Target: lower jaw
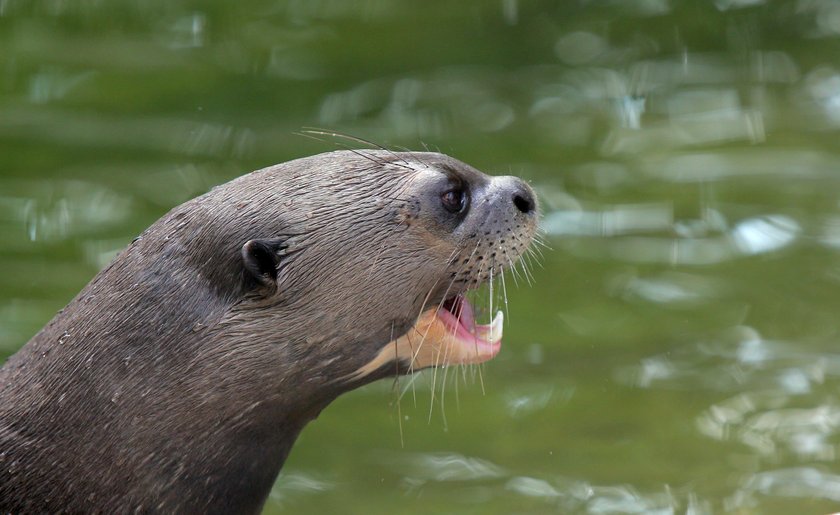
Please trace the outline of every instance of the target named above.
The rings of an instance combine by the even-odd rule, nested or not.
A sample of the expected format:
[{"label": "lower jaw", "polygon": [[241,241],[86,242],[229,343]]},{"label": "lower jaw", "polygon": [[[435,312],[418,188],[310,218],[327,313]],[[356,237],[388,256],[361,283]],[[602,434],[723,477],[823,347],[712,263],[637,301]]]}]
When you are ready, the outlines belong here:
[{"label": "lower jaw", "polygon": [[441,367],[451,365],[464,365],[484,363],[494,358],[501,351],[501,336],[502,316],[499,312],[491,325],[475,325],[475,334],[469,331],[452,313],[442,309],[430,309],[421,314],[406,334],[386,344],[375,358],[352,374],[346,379],[359,379],[395,362],[406,364],[408,373],[431,367]]},{"label": "lower jaw", "polygon": [[429,367],[462,364],[478,364],[488,361],[496,356],[501,348],[501,313],[492,325],[496,326],[495,334],[486,326],[476,326],[477,330],[475,334],[471,332],[451,313],[444,310],[433,309],[425,312],[420,316],[412,329],[404,336],[397,340],[397,348],[406,347],[410,350],[410,356],[400,355],[404,359],[408,358],[414,370]]}]

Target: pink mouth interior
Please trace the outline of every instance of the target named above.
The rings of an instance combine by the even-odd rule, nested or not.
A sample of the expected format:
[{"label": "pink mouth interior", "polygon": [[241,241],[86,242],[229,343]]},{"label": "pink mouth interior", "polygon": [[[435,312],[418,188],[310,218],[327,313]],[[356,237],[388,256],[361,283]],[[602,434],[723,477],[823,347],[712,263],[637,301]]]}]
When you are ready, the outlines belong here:
[{"label": "pink mouth interior", "polygon": [[476,346],[483,353],[491,353],[495,355],[501,347],[501,341],[491,342],[478,335],[488,334],[489,324],[476,324],[473,307],[463,295],[457,295],[446,300],[438,311],[438,316],[460,341]]}]

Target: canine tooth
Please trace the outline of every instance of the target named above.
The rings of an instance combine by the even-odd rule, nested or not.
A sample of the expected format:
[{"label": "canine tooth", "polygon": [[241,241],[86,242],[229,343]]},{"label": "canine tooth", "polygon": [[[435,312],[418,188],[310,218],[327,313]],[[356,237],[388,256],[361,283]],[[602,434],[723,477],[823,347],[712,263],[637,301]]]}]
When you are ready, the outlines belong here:
[{"label": "canine tooth", "polygon": [[492,342],[496,342],[501,340],[503,331],[503,322],[504,316],[501,310],[497,312],[490,325],[489,336],[488,340]]}]

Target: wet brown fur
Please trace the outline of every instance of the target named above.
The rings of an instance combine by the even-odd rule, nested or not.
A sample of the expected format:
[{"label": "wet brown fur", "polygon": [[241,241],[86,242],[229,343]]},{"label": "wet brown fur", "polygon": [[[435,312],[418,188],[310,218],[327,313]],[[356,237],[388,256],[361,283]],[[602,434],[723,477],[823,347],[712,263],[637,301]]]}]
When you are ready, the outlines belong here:
[{"label": "wet brown fur", "polygon": [[[133,242],[0,370],[0,512],[151,512],[258,513],[299,431],[339,394],[395,371],[393,364],[352,382],[339,381],[371,361],[390,340],[407,332],[423,309],[482,280],[490,266],[480,266],[473,256],[499,252],[498,267],[518,258],[533,234],[534,220],[508,208],[510,188],[528,188],[513,178],[491,178],[445,155],[363,150],[335,152],[289,162],[248,174],[173,209]],[[475,189],[470,213],[457,224],[437,207],[447,174],[455,174]]]}]

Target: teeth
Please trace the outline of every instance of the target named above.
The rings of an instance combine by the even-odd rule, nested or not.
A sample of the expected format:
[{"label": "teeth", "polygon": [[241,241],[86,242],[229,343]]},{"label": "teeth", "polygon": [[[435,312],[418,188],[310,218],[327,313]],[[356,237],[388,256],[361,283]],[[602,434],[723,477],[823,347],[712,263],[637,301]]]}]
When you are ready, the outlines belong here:
[{"label": "teeth", "polygon": [[503,321],[504,317],[502,311],[497,311],[497,312],[490,326],[490,331],[489,340],[492,342],[500,341],[502,337],[503,329]]},{"label": "teeth", "polygon": [[498,311],[490,324],[476,326],[476,336],[481,339],[490,343],[495,343],[501,340],[503,333],[503,321],[504,317],[502,311]]}]

